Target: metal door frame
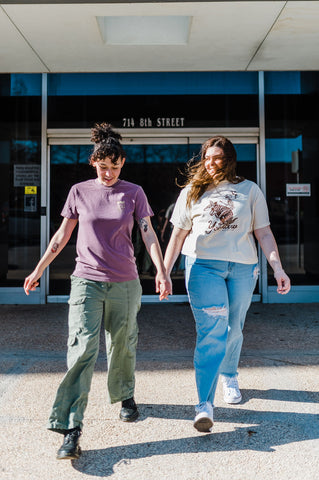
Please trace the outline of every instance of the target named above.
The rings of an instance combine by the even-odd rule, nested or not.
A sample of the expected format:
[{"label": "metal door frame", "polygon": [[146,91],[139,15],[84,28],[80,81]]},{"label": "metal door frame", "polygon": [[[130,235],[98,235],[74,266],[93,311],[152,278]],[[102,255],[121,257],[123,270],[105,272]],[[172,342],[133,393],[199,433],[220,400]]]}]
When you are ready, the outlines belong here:
[{"label": "metal door frame", "polygon": [[[139,129],[117,129],[122,136],[122,145],[145,144],[188,144],[196,143],[201,144],[208,138],[216,134],[223,135],[235,143],[256,144],[256,167],[257,183],[261,186],[263,183],[262,173],[263,169],[260,163],[259,132],[259,128],[177,128],[179,129],[169,128],[157,129],[151,128]],[[49,221],[50,219],[50,149],[51,145],[89,145],[91,133],[90,129],[48,129],[45,142],[46,148],[45,174],[42,179],[43,184],[42,188],[43,196],[43,210],[46,214],[45,225],[41,225],[41,255],[43,254],[49,241],[50,229]],[[41,289],[41,294],[42,303],[65,303],[69,300],[67,295],[49,295],[49,266],[43,274]],[[261,278],[259,285],[259,292],[253,296],[253,301],[261,301],[262,295],[263,276],[266,275],[266,286],[267,284],[267,269],[263,271],[262,263],[260,260]],[[142,295],[142,303],[155,303],[159,302],[158,295]],[[170,299],[171,302],[179,303],[188,301],[187,295],[173,295]]]}]

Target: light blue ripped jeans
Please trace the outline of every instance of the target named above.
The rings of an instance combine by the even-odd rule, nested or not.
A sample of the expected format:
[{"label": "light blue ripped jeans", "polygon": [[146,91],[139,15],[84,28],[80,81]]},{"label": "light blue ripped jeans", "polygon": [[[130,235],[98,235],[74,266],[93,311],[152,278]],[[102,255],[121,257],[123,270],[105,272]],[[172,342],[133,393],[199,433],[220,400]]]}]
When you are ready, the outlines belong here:
[{"label": "light blue ripped jeans", "polygon": [[186,272],[185,279],[190,303],[196,324],[197,339],[194,355],[194,364],[199,403],[207,401],[213,403],[219,375],[231,376],[236,375],[243,341],[243,329],[247,311],[249,307],[258,276],[258,264],[243,264],[233,262],[186,257]]}]

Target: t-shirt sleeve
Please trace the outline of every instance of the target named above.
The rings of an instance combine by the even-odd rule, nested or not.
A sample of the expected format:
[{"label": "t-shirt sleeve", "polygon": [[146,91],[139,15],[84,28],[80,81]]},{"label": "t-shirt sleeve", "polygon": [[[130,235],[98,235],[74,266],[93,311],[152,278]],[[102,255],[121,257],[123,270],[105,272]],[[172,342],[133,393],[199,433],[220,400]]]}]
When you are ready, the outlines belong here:
[{"label": "t-shirt sleeve", "polygon": [[76,193],[75,186],[72,186],[70,190],[67,198],[61,213],[61,216],[65,218],[74,219],[78,219],[79,216],[77,211],[76,204]]},{"label": "t-shirt sleeve", "polygon": [[186,206],[187,201],[187,197],[188,189],[184,188],[181,192],[177,200],[170,220],[172,224],[178,228],[185,230],[191,230],[192,226],[192,222],[190,209]]},{"label": "t-shirt sleeve", "polygon": [[269,225],[270,223],[269,218],[268,207],[266,201],[266,200],[262,192],[258,186],[256,186],[256,194],[255,201],[253,207],[253,221],[252,230],[262,228]]},{"label": "t-shirt sleeve", "polygon": [[148,200],[144,191],[140,186],[137,190],[136,194],[135,203],[135,211],[134,215],[137,222],[141,219],[149,216],[153,216],[154,214],[152,209],[149,204]]}]

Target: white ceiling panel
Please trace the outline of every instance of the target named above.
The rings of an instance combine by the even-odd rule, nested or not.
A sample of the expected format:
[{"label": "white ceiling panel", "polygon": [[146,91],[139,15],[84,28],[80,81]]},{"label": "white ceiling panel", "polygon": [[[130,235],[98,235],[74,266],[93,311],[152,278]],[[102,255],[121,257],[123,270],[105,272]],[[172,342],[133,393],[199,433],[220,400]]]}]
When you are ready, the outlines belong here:
[{"label": "white ceiling panel", "polygon": [[[0,72],[93,72],[158,71],[197,71],[214,70],[218,71],[273,70],[301,70],[319,69],[319,2],[315,1],[249,1],[237,2],[206,2],[95,4],[8,4],[0,6]],[[183,45],[108,45],[102,38],[96,17],[162,17],[175,15],[191,17],[188,41]]]},{"label": "white ceiling panel", "polygon": [[257,70],[319,70],[319,1],[306,2],[298,1],[287,2],[287,4],[251,63],[250,69]]},{"label": "white ceiling panel", "polygon": [[235,70],[244,71],[267,33],[274,20],[280,12],[284,2],[231,2],[221,2],[208,4],[200,13],[196,13],[196,4],[194,8],[195,13],[191,32],[190,43],[185,59],[192,58],[188,68],[194,65],[194,70]]},{"label": "white ceiling panel", "polygon": [[47,71],[45,66],[41,61],[28,43],[12,23],[4,11],[0,7],[0,72],[5,73],[14,72],[18,73],[29,72],[43,72]]}]

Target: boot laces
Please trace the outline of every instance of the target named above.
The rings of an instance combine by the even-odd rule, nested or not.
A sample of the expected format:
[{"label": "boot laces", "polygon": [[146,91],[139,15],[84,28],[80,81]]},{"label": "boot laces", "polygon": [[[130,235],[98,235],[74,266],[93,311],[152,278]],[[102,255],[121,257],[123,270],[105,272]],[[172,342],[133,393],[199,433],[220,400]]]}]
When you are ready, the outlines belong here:
[{"label": "boot laces", "polygon": [[78,439],[81,434],[81,431],[77,429],[74,429],[66,434],[65,439],[65,443],[67,444],[73,442],[74,442]]}]

